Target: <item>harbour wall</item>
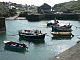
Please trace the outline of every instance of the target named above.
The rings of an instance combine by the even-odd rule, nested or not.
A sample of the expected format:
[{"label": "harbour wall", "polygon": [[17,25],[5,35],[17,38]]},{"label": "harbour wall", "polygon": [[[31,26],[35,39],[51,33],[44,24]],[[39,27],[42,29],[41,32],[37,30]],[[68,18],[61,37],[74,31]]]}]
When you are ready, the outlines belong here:
[{"label": "harbour wall", "polygon": [[[43,14],[39,15],[41,14],[35,15],[36,14],[30,15],[29,15],[26,13],[22,14],[20,14],[19,17],[26,17],[26,19],[31,21],[31,20],[35,19],[34,20],[54,20],[55,18],[59,20],[80,20],[80,14],[78,13],[68,13],[56,14]],[[36,19],[36,18],[37,18],[38,19]]]},{"label": "harbour wall", "polygon": [[5,22],[5,18],[4,17],[0,17],[0,33],[7,31],[6,30]]}]

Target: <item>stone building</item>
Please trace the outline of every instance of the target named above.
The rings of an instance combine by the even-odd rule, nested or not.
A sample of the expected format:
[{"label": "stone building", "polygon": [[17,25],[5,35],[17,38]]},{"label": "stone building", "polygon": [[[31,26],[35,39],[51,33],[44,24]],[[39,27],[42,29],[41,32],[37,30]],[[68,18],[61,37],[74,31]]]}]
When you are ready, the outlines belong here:
[{"label": "stone building", "polygon": [[51,11],[51,6],[45,3],[39,7],[38,8],[38,13],[44,13],[42,14],[46,13],[50,13]]}]

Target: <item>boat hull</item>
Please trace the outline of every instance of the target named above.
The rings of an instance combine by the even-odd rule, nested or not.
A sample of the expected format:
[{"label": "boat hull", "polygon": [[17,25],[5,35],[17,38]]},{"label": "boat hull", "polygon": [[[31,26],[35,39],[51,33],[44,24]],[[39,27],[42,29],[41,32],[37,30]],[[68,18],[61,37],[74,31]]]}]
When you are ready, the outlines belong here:
[{"label": "boat hull", "polygon": [[34,40],[32,41],[37,40],[44,40],[45,36],[45,34],[39,35],[25,35],[19,34],[19,37],[20,39],[31,40],[29,41]]},{"label": "boat hull", "polygon": [[6,45],[5,45],[4,49],[17,52],[22,52],[26,51],[26,48],[17,48],[12,46]]},{"label": "boat hull", "polygon": [[5,44],[4,49],[12,51],[21,52],[27,51],[26,50],[26,48],[29,48],[24,44],[22,44],[10,41],[4,41]]},{"label": "boat hull", "polygon": [[75,36],[70,32],[52,32],[51,35],[52,33],[53,37],[58,38],[69,38]]}]

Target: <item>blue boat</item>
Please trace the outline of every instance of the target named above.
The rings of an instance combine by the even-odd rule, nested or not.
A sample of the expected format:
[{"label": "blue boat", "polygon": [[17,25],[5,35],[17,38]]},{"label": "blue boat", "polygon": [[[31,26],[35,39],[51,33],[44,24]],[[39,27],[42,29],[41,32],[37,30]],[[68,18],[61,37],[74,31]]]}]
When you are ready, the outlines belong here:
[{"label": "blue boat", "polygon": [[52,26],[52,32],[71,32],[73,30],[69,27],[64,27],[62,26],[58,27]]},{"label": "blue boat", "polygon": [[28,48],[27,45],[23,44],[10,41],[4,41],[5,47],[4,48],[8,50],[19,52],[23,52],[27,50],[25,49]]}]

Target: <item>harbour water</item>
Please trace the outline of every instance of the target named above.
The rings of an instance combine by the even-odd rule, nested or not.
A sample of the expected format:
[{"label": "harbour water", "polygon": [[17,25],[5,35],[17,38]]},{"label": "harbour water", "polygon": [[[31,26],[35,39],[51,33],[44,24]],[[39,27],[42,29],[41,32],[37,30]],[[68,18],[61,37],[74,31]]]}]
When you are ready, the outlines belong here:
[{"label": "harbour water", "polygon": [[[71,23],[73,25],[72,28],[73,31],[72,32],[74,35],[74,37],[70,39],[52,39],[51,30],[51,28],[47,28],[46,25],[46,24],[48,21],[31,22],[29,22],[26,20],[7,20],[5,21],[6,25],[6,33],[0,34],[0,60],[49,60],[55,56],[59,54],[69,48],[76,44],[77,41],[79,41],[80,33],[80,21],[73,21],[67,20],[69,21],[61,20],[63,21],[59,20],[60,24],[66,23],[64,24]],[[21,42],[20,39],[19,41],[18,30],[22,30],[20,29],[38,29],[45,33],[47,33],[46,38],[45,36],[44,42],[40,43],[37,43],[25,41],[22,40]],[[25,43],[28,47],[27,51],[23,52],[17,52],[9,51],[4,49],[4,45],[3,41],[5,40],[14,41],[16,42]]]}]

